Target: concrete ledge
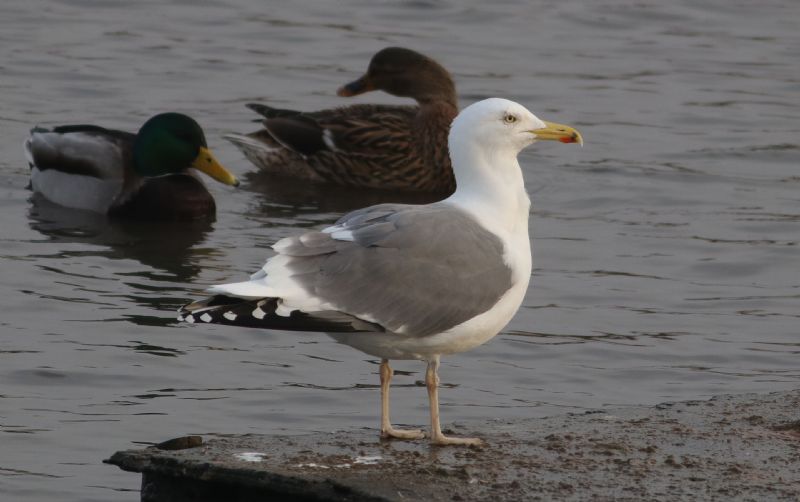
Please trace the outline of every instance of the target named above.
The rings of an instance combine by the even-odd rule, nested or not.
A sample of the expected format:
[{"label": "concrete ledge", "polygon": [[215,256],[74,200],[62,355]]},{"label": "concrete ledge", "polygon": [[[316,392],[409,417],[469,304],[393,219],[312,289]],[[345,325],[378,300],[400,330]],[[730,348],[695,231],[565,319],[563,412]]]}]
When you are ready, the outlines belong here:
[{"label": "concrete ledge", "polygon": [[450,433],[481,436],[489,445],[480,448],[432,447],[425,442],[378,441],[377,430],[366,430],[284,437],[252,436],[219,437],[204,442],[198,437],[180,438],[152,448],[116,452],[107,462],[126,470],[143,473],[142,500],[163,502],[227,500],[232,501],[264,500],[268,497],[309,501],[496,500],[800,500],[800,390],[759,395],[719,396],[710,400],[660,404],[654,407],[628,407],[517,421],[495,421],[456,427]]}]

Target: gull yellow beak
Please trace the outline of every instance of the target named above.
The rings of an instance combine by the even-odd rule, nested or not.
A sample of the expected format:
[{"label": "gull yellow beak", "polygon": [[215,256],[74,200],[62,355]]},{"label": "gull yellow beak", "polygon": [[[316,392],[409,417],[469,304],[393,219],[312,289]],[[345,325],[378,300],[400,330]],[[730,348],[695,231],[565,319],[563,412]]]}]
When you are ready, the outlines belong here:
[{"label": "gull yellow beak", "polygon": [[530,131],[532,133],[536,135],[537,139],[542,140],[555,140],[564,143],[577,143],[583,146],[583,140],[581,134],[575,129],[569,126],[545,121],[543,121],[546,127]]},{"label": "gull yellow beak", "polygon": [[202,146],[197,156],[191,164],[192,167],[208,175],[212,178],[222,183],[233,186],[238,186],[239,182],[236,177],[220,164],[208,148]]}]

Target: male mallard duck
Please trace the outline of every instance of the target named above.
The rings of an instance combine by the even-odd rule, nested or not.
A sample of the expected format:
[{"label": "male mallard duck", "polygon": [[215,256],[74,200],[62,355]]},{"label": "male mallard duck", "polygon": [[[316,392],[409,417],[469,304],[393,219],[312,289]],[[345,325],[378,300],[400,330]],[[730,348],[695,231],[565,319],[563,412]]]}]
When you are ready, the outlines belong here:
[{"label": "male mallard duck", "polygon": [[156,220],[181,220],[206,217],[215,214],[214,199],[197,176],[189,168],[194,168],[225,184],[238,186],[236,178],[219,163],[208,149],[204,133],[195,120],[180,113],[163,113],[150,118],[136,134],[89,125],[65,125],[52,129],[34,128],[25,143],[26,155],[31,168],[31,188],[47,199],[62,206],[129,218]]},{"label": "male mallard duck", "polygon": [[227,135],[227,139],[236,144],[250,160],[264,171],[285,176],[352,186],[450,193],[456,188],[447,149],[447,136],[450,125],[458,110],[454,83],[448,71],[432,59],[408,49],[391,47],[382,50],[373,56],[366,75],[338,89],[339,96],[352,96],[379,89],[396,96],[414,98],[420,106],[401,106],[362,104],[311,112],[275,109],[261,104],[247,104],[250,108],[264,116],[264,129],[245,135]]}]

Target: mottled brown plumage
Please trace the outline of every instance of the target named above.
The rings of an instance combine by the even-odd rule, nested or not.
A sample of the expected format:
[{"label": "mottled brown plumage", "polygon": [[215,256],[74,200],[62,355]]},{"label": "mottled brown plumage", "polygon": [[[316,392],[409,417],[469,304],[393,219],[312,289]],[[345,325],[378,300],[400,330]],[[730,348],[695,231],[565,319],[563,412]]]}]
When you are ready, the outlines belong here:
[{"label": "mottled brown plumage", "polygon": [[247,104],[250,108],[264,116],[263,129],[246,135],[231,135],[226,137],[239,147],[250,160],[265,172],[315,181],[362,187],[448,193],[456,188],[447,148],[447,137],[450,125],[458,111],[454,84],[448,71],[428,57],[407,49],[387,47],[372,58],[366,75],[339,89],[339,96],[351,96],[374,90],[382,90],[394,95],[416,99],[418,106],[400,106],[361,104],[313,112],[303,112],[277,109],[258,104]]}]

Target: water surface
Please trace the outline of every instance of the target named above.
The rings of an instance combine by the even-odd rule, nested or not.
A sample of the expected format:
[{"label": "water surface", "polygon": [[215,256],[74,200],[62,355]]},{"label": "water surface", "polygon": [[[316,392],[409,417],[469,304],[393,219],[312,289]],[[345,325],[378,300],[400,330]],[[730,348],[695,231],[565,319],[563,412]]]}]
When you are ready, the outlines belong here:
[{"label": "water surface", "polygon": [[[391,197],[289,183],[252,182],[237,190],[209,183],[220,208],[214,224],[184,227],[121,225],[31,199],[21,145],[29,127],[82,121],[133,130],[155,112],[176,109],[199,119],[217,156],[240,176],[255,169],[221,135],[252,130],[254,114],[243,106],[249,100],[310,110],[348,103],[335,95],[335,88],[363,73],[371,54],[388,45],[407,46],[434,56],[455,74],[462,106],[491,95],[519,100],[543,118],[580,127],[586,147],[541,144],[520,156],[533,202],[531,222],[535,271],[523,308],[502,334],[480,349],[443,360],[442,414],[445,422],[548,415],[599,407],[796,388],[800,379],[798,323],[800,296],[800,143],[800,104],[798,3],[787,0],[753,2],[479,2],[419,1],[398,5],[361,1],[265,5],[254,0],[189,2],[9,1],[0,8],[0,104],[0,270],[0,498],[15,500],[138,500],[139,478],[100,463],[114,451],[185,434],[260,433],[294,434],[378,425],[377,360],[318,335],[178,324],[173,310],[215,282],[243,279],[267,258],[269,244],[284,236],[330,223],[344,211]],[[427,424],[422,363],[399,362],[393,401],[397,423]],[[356,102],[402,103],[407,101],[373,93]]]}]

